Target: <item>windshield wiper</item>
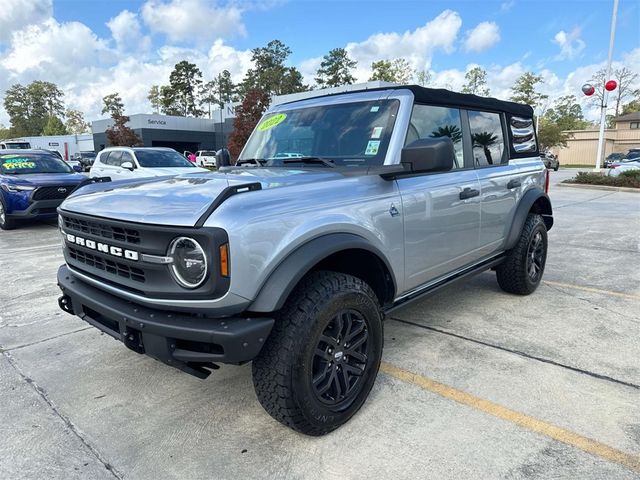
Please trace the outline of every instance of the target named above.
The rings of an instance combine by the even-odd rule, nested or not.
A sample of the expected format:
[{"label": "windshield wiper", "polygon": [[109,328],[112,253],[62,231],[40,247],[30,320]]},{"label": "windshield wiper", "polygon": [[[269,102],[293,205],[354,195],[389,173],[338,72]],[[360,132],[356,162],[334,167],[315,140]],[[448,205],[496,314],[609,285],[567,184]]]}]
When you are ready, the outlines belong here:
[{"label": "windshield wiper", "polygon": [[261,166],[266,164],[268,160],[261,158],[251,158],[249,159],[241,159],[236,162],[236,166],[241,166],[247,164],[255,164]]},{"label": "windshield wiper", "polygon": [[336,166],[335,162],[332,160],[320,157],[308,156],[310,157],[306,157],[290,158],[282,159],[283,164],[295,163],[312,164],[321,164],[328,167],[332,168]]}]

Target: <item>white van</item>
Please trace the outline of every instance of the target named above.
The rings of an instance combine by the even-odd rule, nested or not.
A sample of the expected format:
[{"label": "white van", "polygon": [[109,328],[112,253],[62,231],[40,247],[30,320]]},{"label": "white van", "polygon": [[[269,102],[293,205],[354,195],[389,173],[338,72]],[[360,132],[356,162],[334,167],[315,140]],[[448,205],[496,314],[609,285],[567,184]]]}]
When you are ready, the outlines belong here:
[{"label": "white van", "polygon": [[109,177],[113,180],[176,175],[199,172],[208,172],[208,170],[196,166],[173,149],[156,147],[111,147],[100,151],[90,170],[89,177]]}]

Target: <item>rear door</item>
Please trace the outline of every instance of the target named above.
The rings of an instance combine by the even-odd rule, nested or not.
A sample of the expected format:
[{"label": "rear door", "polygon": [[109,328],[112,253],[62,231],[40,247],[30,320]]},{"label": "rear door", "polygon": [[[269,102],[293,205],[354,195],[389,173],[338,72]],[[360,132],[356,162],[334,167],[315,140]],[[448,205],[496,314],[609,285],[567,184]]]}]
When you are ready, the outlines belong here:
[{"label": "rear door", "polygon": [[502,248],[507,232],[506,226],[511,225],[517,202],[522,186],[522,182],[517,164],[509,164],[509,155],[506,142],[504,115],[500,113],[477,111],[468,111],[469,130],[471,134],[473,159],[480,184],[481,196],[481,212],[479,246],[481,255],[488,255]]},{"label": "rear door", "polygon": [[456,156],[453,170],[447,172],[421,174],[398,178],[397,182],[402,199],[405,239],[405,286],[407,291],[417,288],[476,260],[480,227],[480,186],[469,155],[465,155],[465,143],[470,147],[470,135],[462,127],[466,113],[454,108],[440,107],[415,104],[405,144],[409,144],[420,138],[449,136],[453,140]]},{"label": "rear door", "polygon": [[108,165],[107,165],[109,154],[112,152],[106,151],[108,152],[101,151],[97,156],[95,161],[90,170],[90,177],[102,177],[107,176],[108,170],[107,171]]}]

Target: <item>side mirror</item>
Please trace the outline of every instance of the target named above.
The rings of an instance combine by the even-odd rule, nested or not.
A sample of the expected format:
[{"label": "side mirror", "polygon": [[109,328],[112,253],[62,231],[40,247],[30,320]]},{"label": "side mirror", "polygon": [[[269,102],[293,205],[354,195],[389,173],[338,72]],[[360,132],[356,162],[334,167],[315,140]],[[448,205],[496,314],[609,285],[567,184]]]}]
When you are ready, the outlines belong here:
[{"label": "side mirror", "polygon": [[73,167],[72,167],[75,172],[82,172],[83,170],[81,165],[73,165]]},{"label": "side mirror", "polygon": [[132,162],[128,161],[121,163],[121,168],[127,169],[131,171],[135,170],[134,169]]},{"label": "side mirror", "polygon": [[411,172],[440,172],[452,170],[454,164],[455,152],[453,142],[450,137],[437,137],[435,138],[425,138],[419,139],[404,147],[401,152],[401,164],[408,165]]},{"label": "side mirror", "polygon": [[218,168],[231,165],[231,156],[229,150],[225,148],[221,148],[223,149],[218,150],[216,154],[216,165]]}]

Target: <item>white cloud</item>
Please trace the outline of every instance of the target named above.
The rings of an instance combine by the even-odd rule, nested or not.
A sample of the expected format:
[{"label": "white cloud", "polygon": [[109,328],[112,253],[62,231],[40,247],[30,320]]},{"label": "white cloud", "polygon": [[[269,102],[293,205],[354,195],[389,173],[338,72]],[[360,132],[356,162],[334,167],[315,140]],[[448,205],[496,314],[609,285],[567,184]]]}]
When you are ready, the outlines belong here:
[{"label": "white cloud", "polygon": [[581,30],[579,27],[575,27],[571,32],[560,31],[554,36],[553,43],[557,44],[560,48],[560,52],[555,59],[561,60],[568,59],[572,59],[579,56],[586,46],[584,41],[580,38],[581,34]]},{"label": "white cloud", "polygon": [[504,12],[508,12],[515,4],[515,0],[509,0],[511,1],[506,1],[500,4],[500,11],[504,13]]},{"label": "white cloud", "polygon": [[467,32],[466,38],[464,44],[465,51],[470,52],[478,52],[489,49],[500,41],[499,26],[494,22],[481,22],[474,28]]},{"label": "white cloud", "polygon": [[242,9],[232,4],[225,6],[218,6],[214,3],[204,0],[170,0],[166,3],[162,0],[149,0],[142,6],[142,16],[145,23],[152,31],[165,34],[172,41],[186,41],[192,43],[199,43],[209,39],[220,38],[236,34],[245,35],[246,31],[242,19]]},{"label": "white cloud", "polygon": [[[351,58],[359,62],[355,74],[358,81],[366,81],[370,74],[370,66],[373,61],[403,57],[409,61],[414,68],[423,68],[429,65],[433,54],[439,50],[449,53],[453,52],[455,43],[462,21],[458,13],[450,10],[445,10],[432,20],[412,31],[381,33],[374,34],[362,42],[350,42],[345,47]],[[315,59],[304,66],[308,68],[315,63]]]},{"label": "white cloud", "polygon": [[4,42],[10,39],[13,32],[23,29],[25,26],[39,23],[48,19],[52,13],[52,0],[3,0],[0,9],[0,43]]},{"label": "white cloud", "polygon": [[116,16],[112,18],[106,23],[107,27],[111,30],[112,36],[116,43],[117,47],[121,50],[140,50],[147,51],[151,45],[151,41],[149,37],[142,34],[141,27],[137,14],[124,9]]}]

